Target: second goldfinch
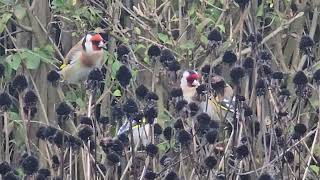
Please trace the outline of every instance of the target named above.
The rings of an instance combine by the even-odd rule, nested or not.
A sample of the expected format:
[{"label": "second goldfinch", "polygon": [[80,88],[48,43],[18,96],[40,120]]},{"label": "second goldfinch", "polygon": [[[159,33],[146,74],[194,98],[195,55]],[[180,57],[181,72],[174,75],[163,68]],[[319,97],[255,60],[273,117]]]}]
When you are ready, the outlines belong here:
[{"label": "second goldfinch", "polygon": [[74,46],[70,50],[65,57],[62,65],[59,72],[61,75],[63,80],[70,84],[74,84],[85,80],[92,69],[96,68],[101,68],[104,62],[104,51],[105,45],[104,40],[100,34],[96,33],[88,33]]},{"label": "second goldfinch", "polygon": [[230,111],[234,111],[232,109],[233,99],[232,101],[233,91],[229,84],[225,83],[224,79],[220,76],[213,76],[210,80],[210,82],[213,86],[217,84],[222,84],[220,85],[219,86],[220,90],[218,90],[214,87],[212,87],[214,91],[217,91],[218,93],[216,97],[214,97],[211,95],[207,98],[209,98],[208,102],[201,100],[197,96],[197,89],[200,85],[199,79],[201,78],[201,75],[197,72],[193,70],[188,70],[183,73],[180,84],[183,94],[183,98],[189,103],[194,102],[198,104],[202,112],[204,112],[208,114],[212,119],[217,120],[222,119],[219,117],[223,117],[220,112],[226,112],[227,109],[228,111],[228,106]]}]

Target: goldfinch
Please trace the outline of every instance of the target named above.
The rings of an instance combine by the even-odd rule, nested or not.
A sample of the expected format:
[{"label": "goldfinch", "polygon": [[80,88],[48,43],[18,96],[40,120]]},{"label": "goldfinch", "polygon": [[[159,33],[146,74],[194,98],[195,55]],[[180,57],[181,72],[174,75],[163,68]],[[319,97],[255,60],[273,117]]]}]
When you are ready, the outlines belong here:
[{"label": "goldfinch", "polygon": [[188,103],[193,102],[193,100],[195,96],[197,93],[196,89],[200,84],[199,80],[201,76],[198,73],[198,72],[190,70],[186,70],[188,71],[184,71],[180,82],[180,86],[183,92],[183,96],[184,98]]},{"label": "goldfinch", "polygon": [[100,34],[94,33],[88,33],[74,46],[70,50],[65,57],[62,65],[59,72],[63,80],[70,84],[74,84],[85,80],[92,69],[96,68],[101,68],[104,62],[104,51],[105,45],[104,40]]},{"label": "goldfinch", "polygon": [[[215,76],[210,80],[212,85],[215,85],[216,83],[221,84],[220,89],[221,87],[221,91],[218,91],[216,98],[209,94],[208,101],[208,102],[198,97],[197,90],[197,89],[200,85],[199,79],[200,80],[201,79],[201,75],[197,72],[188,70],[183,73],[180,83],[180,86],[182,90],[183,94],[183,98],[189,103],[192,102],[196,102],[199,106],[202,112],[206,112],[212,119],[219,120],[221,116],[219,116],[223,110],[224,112],[229,109],[227,107],[231,108],[228,110],[232,111],[232,101],[233,91],[231,87],[226,83],[224,81],[222,77],[220,76]],[[214,86],[212,90],[214,90],[217,92]]]}]

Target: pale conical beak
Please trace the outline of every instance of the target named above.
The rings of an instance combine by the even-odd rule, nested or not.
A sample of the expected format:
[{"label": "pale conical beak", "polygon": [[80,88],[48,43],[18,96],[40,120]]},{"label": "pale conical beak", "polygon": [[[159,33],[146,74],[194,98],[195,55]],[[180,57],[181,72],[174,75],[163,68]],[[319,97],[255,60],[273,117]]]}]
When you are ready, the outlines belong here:
[{"label": "pale conical beak", "polygon": [[199,86],[200,84],[198,80],[194,80],[192,84],[194,86]]},{"label": "pale conical beak", "polygon": [[102,41],[101,40],[98,46],[99,47],[105,49],[106,49],[106,44]]}]

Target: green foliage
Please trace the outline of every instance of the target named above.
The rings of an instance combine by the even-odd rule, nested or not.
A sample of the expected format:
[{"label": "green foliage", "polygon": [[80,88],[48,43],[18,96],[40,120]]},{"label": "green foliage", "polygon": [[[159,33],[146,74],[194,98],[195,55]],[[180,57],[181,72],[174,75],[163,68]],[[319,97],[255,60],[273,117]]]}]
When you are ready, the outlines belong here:
[{"label": "green foliage", "polygon": [[2,56],[0,56],[0,60],[1,64],[3,64],[5,68],[5,72],[4,76],[6,77],[3,77],[7,80],[10,80],[11,78],[12,69],[10,68],[9,64],[5,62],[6,57]]},{"label": "green foliage", "polygon": [[[79,7],[77,6],[73,0],[53,0],[52,3],[52,7],[54,11],[54,13],[59,14],[63,16],[65,16],[74,23],[79,31],[83,31],[86,29],[94,29],[97,24],[101,21],[102,13],[102,11],[92,6],[87,6],[83,5]],[[75,12],[75,8],[77,9]]]},{"label": "green foliage", "polygon": [[27,68],[30,69],[36,69],[40,66],[41,58],[38,57],[34,55],[28,51],[27,51],[22,54],[21,55],[24,60],[25,58],[25,63]]},{"label": "green foliage", "polygon": [[134,31],[137,35],[141,35],[141,31],[138,27],[134,27]]},{"label": "green foliage", "polygon": [[86,108],[86,104],[84,99],[85,93],[83,90],[79,89],[78,90],[72,91],[67,91],[65,94],[65,99],[67,102],[74,103],[82,110]]},{"label": "green foliage", "polygon": [[264,3],[263,3],[258,7],[257,16],[258,17],[262,17],[264,14]]},{"label": "green foliage", "polygon": [[207,44],[208,44],[209,41],[208,40],[207,36],[201,35],[200,40],[202,43]]},{"label": "green foliage", "polygon": [[8,21],[12,16],[12,14],[10,13],[5,13],[1,15],[0,20],[0,33],[2,33],[3,32]]},{"label": "green foliage", "polygon": [[11,5],[15,2],[13,0],[0,0],[0,5]]},{"label": "green foliage", "polygon": [[118,89],[116,89],[113,93],[112,95],[116,97],[121,97],[122,95],[121,91]]},{"label": "green foliage", "polygon": [[167,142],[162,142],[164,143],[160,143],[156,146],[158,146],[160,152],[163,153],[167,151],[170,147],[169,143]]},{"label": "green foliage", "polygon": [[113,60],[115,61],[113,62],[111,67],[112,73],[112,77],[115,78],[116,74],[116,73],[118,70],[122,65],[123,64],[119,61],[117,60]]},{"label": "green foliage", "polygon": [[71,10],[73,6],[74,5],[72,0],[53,0],[51,4],[52,5],[52,9],[59,11]]},{"label": "green foliage", "polygon": [[312,171],[316,173],[316,175],[319,175],[320,169],[320,167],[316,165],[311,165],[310,168]]},{"label": "green foliage", "polygon": [[189,48],[189,50],[195,48],[196,46],[196,44],[195,43],[191,41],[188,41],[180,45],[180,48],[184,50],[188,50]]},{"label": "green foliage", "polygon": [[21,63],[21,58],[19,53],[15,53],[17,54],[14,54],[7,56],[6,61],[10,67],[11,68],[15,70],[17,70],[19,67]]},{"label": "green foliage", "polygon": [[10,112],[9,113],[9,117],[12,121],[16,121],[21,120],[21,118],[19,114],[13,111],[12,111]]},{"label": "green foliage", "polygon": [[78,97],[78,99],[77,97],[75,101],[77,105],[77,107],[78,105],[80,109],[82,109],[86,107],[86,104],[82,98]]},{"label": "green foliage", "polygon": [[320,145],[315,145],[314,152],[314,153],[316,156],[320,156]]},{"label": "green foliage", "polygon": [[172,41],[170,40],[168,35],[161,33],[157,33],[158,37],[161,41],[161,42],[165,44],[169,44],[172,45]]},{"label": "green foliage", "polygon": [[142,49],[144,49],[145,51],[146,47],[144,44],[139,44],[134,48],[134,52],[136,52]]},{"label": "green foliage", "polygon": [[202,20],[203,21],[199,23],[196,27],[198,31],[198,32],[202,32],[206,26],[208,26],[214,24],[214,21],[210,18],[205,18]]},{"label": "green foliage", "polygon": [[20,20],[22,20],[26,15],[26,8],[22,6],[19,4],[14,7],[14,12],[13,12],[16,18]]},{"label": "green foliage", "polygon": [[52,58],[53,56],[53,50],[52,46],[48,45],[41,48],[34,48],[34,50],[25,49],[21,49],[19,52],[7,56],[5,61],[6,61],[11,69],[16,70],[19,68],[22,62],[25,63],[26,67],[29,69],[37,69],[40,65],[41,60],[43,62],[52,64],[53,62]]},{"label": "green foliage", "polygon": [[225,33],[225,26],[222,24],[220,24],[216,26],[221,30],[221,32]]},{"label": "green foliage", "polygon": [[15,110],[13,110],[9,112],[9,116],[8,121],[9,119],[9,124],[8,126],[13,129],[15,129],[15,139],[10,143],[14,143],[17,147],[21,148],[25,146],[25,133],[26,135],[25,129],[23,125],[22,119],[19,113],[15,112]]}]

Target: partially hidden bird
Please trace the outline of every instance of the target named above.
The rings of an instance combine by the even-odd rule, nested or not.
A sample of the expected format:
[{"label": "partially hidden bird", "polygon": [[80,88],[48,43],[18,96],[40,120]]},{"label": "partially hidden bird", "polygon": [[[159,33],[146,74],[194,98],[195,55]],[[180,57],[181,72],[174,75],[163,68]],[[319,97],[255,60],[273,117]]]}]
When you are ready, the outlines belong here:
[{"label": "partially hidden bird", "polygon": [[70,84],[74,84],[85,80],[92,69],[96,68],[102,69],[101,68],[104,62],[104,50],[106,46],[105,41],[99,33],[87,33],[79,42],[72,47],[64,58],[63,63],[60,67],[60,71],[59,72],[63,80]]},{"label": "partially hidden bird", "polygon": [[[233,95],[233,91],[230,85],[226,83],[221,76],[215,75],[209,80],[209,83],[214,84],[220,83],[221,92],[213,87],[209,92],[213,91],[217,92],[216,96],[213,96],[213,93],[207,93],[207,100],[200,99],[196,89],[202,84],[200,83],[201,75],[197,71],[191,70],[187,70],[183,72],[182,77],[180,81],[180,86],[182,90],[183,94],[183,98],[189,103],[194,102],[198,104],[202,112],[207,113],[212,119],[216,120],[220,120],[227,111],[233,112],[233,106],[234,100]],[[233,113],[229,113],[230,115]]]}]

